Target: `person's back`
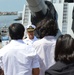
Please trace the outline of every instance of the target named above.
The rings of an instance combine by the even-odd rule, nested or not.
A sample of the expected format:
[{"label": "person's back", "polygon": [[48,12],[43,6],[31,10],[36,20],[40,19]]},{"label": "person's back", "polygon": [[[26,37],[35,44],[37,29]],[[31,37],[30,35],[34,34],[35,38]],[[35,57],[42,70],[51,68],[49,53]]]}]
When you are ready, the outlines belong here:
[{"label": "person's back", "polygon": [[72,64],[65,64],[61,62],[58,62],[52,66],[47,70],[46,69],[45,75],[74,75],[74,63]]},{"label": "person's back", "polygon": [[[41,74],[39,75],[44,75],[45,71],[46,70],[51,66],[54,64],[55,64],[54,57],[54,52],[56,40],[55,37],[51,36],[47,36],[43,38],[42,39],[35,42],[34,43],[33,45],[37,51],[37,55],[38,54],[40,58],[39,63],[40,61],[40,72]],[[48,60],[48,58],[49,58],[49,59]]]},{"label": "person's back", "polygon": [[46,69],[45,75],[74,75],[74,39],[68,34],[64,34],[66,35],[60,35],[57,40],[55,47],[55,58],[54,58],[56,62],[56,63],[47,70]]},{"label": "person's back", "polygon": [[6,46],[8,46],[7,49],[11,51],[8,51],[3,57],[3,66],[4,64],[3,68],[4,66],[4,71],[5,75],[32,75],[32,68],[35,68],[35,65],[37,67],[38,66],[39,68],[39,65],[37,65],[38,61],[37,63],[38,60],[34,60],[38,57],[36,57],[36,53],[33,47],[29,46],[25,44],[23,44],[25,43],[21,41],[21,43],[18,41],[16,41],[12,40],[9,45]]},{"label": "person's back", "polygon": [[[52,20],[49,20],[45,19],[37,25],[39,27],[37,27],[39,31],[40,35],[40,37],[41,39],[35,42],[34,42],[33,46],[34,46],[37,52],[37,55],[38,53],[40,60],[39,58],[40,66],[40,75],[44,75],[45,73],[46,68],[47,69],[55,63],[54,58],[54,50],[56,41],[55,37],[57,33],[57,26],[54,21],[55,20],[50,19]],[[48,60],[48,58],[49,58],[49,59]]]},{"label": "person's back", "polygon": [[9,43],[10,44],[8,44],[1,49],[0,50],[0,66],[4,71],[4,75],[33,75],[31,74],[35,75],[39,75],[39,64],[38,57],[34,48],[31,46],[26,45],[23,40],[24,32],[25,30],[23,25],[19,23],[14,23],[10,25],[9,28],[9,33],[11,40]]}]

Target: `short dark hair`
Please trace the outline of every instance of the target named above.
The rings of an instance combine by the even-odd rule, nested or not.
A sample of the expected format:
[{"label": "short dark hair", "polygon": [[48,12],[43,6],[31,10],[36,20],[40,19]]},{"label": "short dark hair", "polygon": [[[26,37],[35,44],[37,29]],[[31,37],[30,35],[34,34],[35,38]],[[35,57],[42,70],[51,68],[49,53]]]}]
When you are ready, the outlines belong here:
[{"label": "short dark hair", "polygon": [[20,23],[14,23],[10,25],[9,28],[9,34],[11,38],[12,39],[16,40],[21,39],[23,38],[25,29],[23,25]]},{"label": "short dark hair", "polygon": [[42,38],[45,36],[56,36],[58,31],[58,27],[55,21],[52,19],[44,18],[46,19],[44,19],[40,22],[37,24],[37,26],[36,30],[40,31],[38,33],[41,39]]},{"label": "short dark hair", "polygon": [[63,62],[67,64],[70,63],[74,63],[74,39],[70,36],[72,35],[66,34],[64,35],[60,35],[57,40],[56,42],[55,51],[55,61],[59,61]]}]

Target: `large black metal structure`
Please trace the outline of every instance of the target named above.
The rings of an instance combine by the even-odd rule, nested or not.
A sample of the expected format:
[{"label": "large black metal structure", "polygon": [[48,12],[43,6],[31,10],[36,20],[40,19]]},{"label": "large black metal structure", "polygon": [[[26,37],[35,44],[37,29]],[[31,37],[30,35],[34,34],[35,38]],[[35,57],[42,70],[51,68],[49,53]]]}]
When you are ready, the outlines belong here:
[{"label": "large black metal structure", "polygon": [[56,22],[57,16],[56,18],[57,13],[54,6],[53,5],[50,1],[38,0],[27,0],[29,7],[31,11],[31,20],[32,24],[36,25],[36,24],[46,17],[49,17],[49,19],[54,19]]}]

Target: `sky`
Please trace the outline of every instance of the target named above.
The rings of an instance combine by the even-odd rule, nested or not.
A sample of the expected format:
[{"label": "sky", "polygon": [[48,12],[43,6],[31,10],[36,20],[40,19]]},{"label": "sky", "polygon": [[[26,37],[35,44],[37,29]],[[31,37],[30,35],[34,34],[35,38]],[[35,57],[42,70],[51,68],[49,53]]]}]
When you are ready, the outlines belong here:
[{"label": "sky", "polygon": [[0,11],[2,12],[9,11],[7,12],[14,11],[22,11],[26,0],[0,0]]}]

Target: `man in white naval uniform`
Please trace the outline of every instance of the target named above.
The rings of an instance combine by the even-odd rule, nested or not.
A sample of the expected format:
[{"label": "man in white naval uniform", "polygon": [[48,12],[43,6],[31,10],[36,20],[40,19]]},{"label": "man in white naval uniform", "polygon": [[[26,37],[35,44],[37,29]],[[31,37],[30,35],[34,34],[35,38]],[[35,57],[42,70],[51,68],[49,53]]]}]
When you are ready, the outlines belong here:
[{"label": "man in white naval uniform", "polygon": [[4,71],[4,75],[39,75],[39,66],[38,57],[36,52],[34,48],[31,46],[25,44],[22,39],[23,39],[24,33],[25,30],[23,25],[19,23],[14,23],[10,25],[9,28],[9,34],[11,38],[11,39],[10,43],[5,46],[1,49],[0,50],[0,65],[1,67]]},{"label": "man in white naval uniform", "polygon": [[46,70],[55,63],[54,58],[54,50],[56,41],[55,37],[57,33],[57,24],[55,24],[55,21],[51,19],[49,20],[44,19],[44,20],[41,21],[37,26],[38,26],[37,29],[39,30],[40,36],[41,39],[33,43],[33,47],[34,46],[36,50],[38,55],[39,55],[40,69],[40,75],[45,75],[45,70]]},{"label": "man in white naval uniform", "polygon": [[39,39],[34,35],[35,28],[37,28],[33,25],[28,25],[27,28],[27,37],[28,38],[24,39],[24,41],[27,45],[31,45],[37,40]]}]

